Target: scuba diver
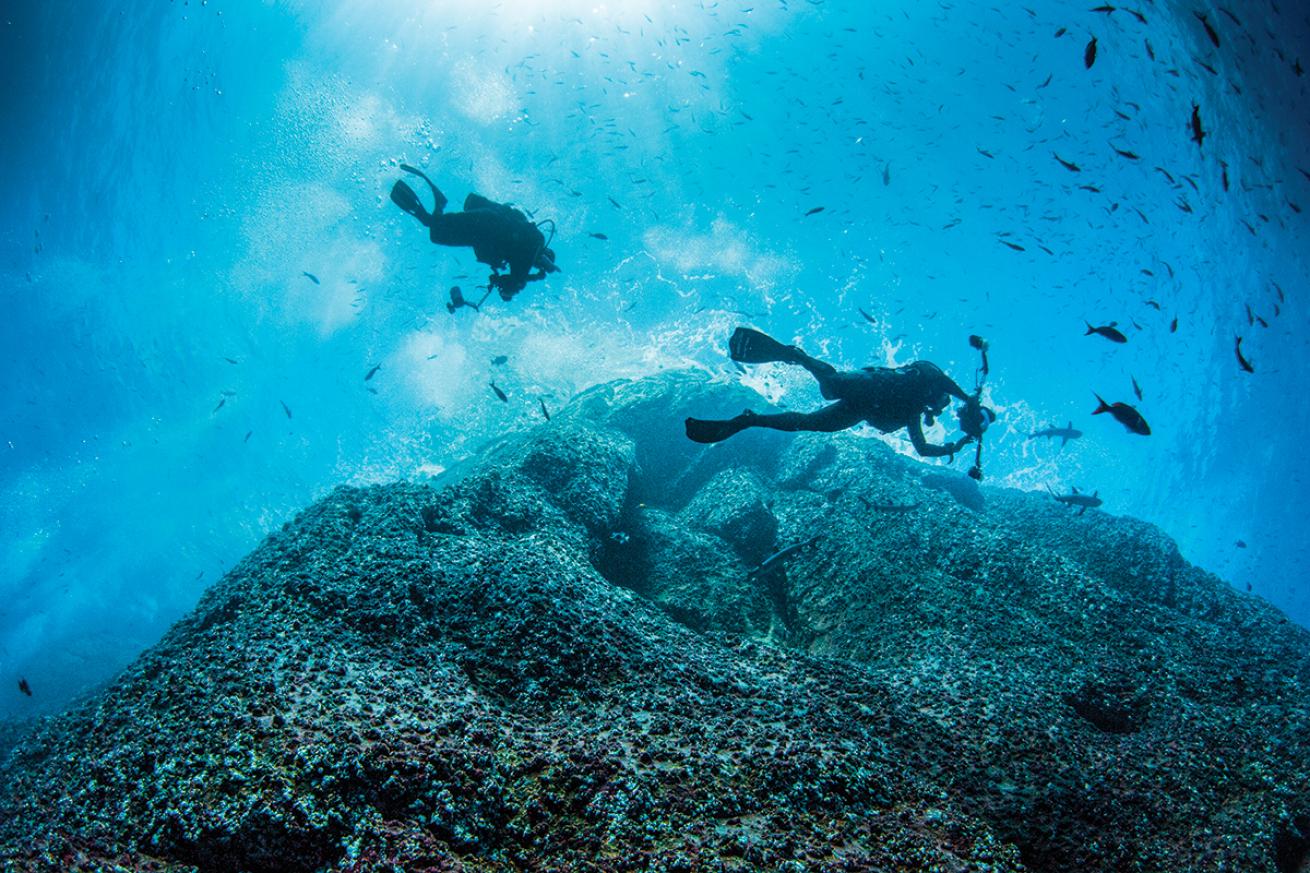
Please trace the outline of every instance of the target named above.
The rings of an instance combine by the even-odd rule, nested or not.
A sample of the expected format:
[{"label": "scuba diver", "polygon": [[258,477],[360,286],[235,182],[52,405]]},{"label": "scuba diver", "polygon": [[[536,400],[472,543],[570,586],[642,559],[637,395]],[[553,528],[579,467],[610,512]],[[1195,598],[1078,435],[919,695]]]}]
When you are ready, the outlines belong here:
[{"label": "scuba diver", "polygon": [[[817,379],[823,397],[834,402],[816,411],[762,414],[747,410],[734,418],[721,420],[685,419],[686,436],[697,443],[717,443],[751,426],[786,431],[837,432],[865,421],[886,434],[905,427],[917,452],[924,457],[952,456],[971,441],[979,441],[978,459],[969,476],[981,480],[981,438],[988,425],[995,420],[995,412],[981,404],[981,379],[973,394],[968,394],[936,365],[922,360],[897,368],[868,367],[853,371],[841,371],[804,353],[800,348],[783,344],[761,332],[739,326],[729,339],[730,356],[734,361],[748,363],[781,362],[802,366]],[[951,396],[965,402],[958,415],[965,437],[941,446],[927,443],[921,425],[931,425],[949,404]],[[987,371],[985,341],[971,336],[970,343],[983,354],[983,376]]]},{"label": "scuba diver", "polygon": [[[401,169],[425,180],[434,194],[435,206],[429,214],[415,193],[404,181],[396,181],[390,193],[391,201],[429,228],[431,241],[435,244],[449,246],[471,246],[478,261],[491,267],[486,296],[477,304],[466,301],[458,288],[452,288],[448,310],[452,312],[463,305],[478,309],[494,289],[508,302],[531,281],[538,281],[559,270],[554,261],[555,255],[539,226],[548,222],[534,223],[519,209],[493,201],[474,193],[467,195],[462,212],[445,213],[447,198],[420,169],[401,163]],[[553,239],[555,225],[551,220],[551,235]],[[508,273],[500,272],[508,266]]]}]

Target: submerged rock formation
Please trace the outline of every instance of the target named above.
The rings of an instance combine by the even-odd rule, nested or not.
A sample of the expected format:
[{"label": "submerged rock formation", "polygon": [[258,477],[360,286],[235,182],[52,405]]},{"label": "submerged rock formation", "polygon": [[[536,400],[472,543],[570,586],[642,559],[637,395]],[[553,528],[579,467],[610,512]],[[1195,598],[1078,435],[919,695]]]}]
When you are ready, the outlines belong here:
[{"label": "submerged rock formation", "polygon": [[[8,869],[259,871],[617,870],[1304,871],[1310,861],[1310,636],[1265,604],[1188,565],[1154,527],[1094,511],[1074,516],[1043,497],[977,486],[961,474],[908,460],[861,436],[748,433],[707,449],[682,438],[681,417],[738,411],[750,397],[686,373],[594,388],[533,432],[505,439],[443,490],[414,484],[334,491],[270,537],[206,595],[197,609],[96,699],[44,725],[7,757],[0,782],[0,857]],[[817,537],[773,572],[751,572],[770,552]]]}]

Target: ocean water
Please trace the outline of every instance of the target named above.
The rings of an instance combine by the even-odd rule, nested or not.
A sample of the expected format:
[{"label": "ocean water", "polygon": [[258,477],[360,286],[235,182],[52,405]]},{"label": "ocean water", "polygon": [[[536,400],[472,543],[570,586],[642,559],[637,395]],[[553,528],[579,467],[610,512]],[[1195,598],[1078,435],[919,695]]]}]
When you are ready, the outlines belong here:
[{"label": "ocean water", "polygon": [[[1066,3],[1001,4],[776,0],[686,3],[503,0],[472,13],[444,0],[7,2],[0,13],[5,198],[0,212],[0,656],[0,718],[53,712],[109,678],[158,637],[258,540],[336,484],[431,478],[597,382],[689,366],[748,383],[768,399],[801,410],[823,402],[805,374],[772,365],[740,373],[727,362],[726,337],[748,323],[843,367],[931,359],[971,388],[978,362],[967,336],[985,335],[992,350],[987,395],[1000,414],[984,447],[987,484],[1098,493],[1103,511],[1151,520],[1179,541],[1184,556],[1310,625],[1303,435],[1308,432],[1306,207],[1310,207],[1309,12],[1294,2],[1152,3],[1106,12]],[[445,310],[448,288],[486,282],[469,251],[439,248],[387,198],[402,161],[422,167],[457,205],[472,190],[554,221],[560,273],[480,312]],[[1139,407],[1153,431],[1138,437],[1095,409],[1095,393]],[[1028,434],[1069,421],[1085,435],[1067,446]],[[1085,335],[1086,324],[1118,324],[1126,344]]]}]

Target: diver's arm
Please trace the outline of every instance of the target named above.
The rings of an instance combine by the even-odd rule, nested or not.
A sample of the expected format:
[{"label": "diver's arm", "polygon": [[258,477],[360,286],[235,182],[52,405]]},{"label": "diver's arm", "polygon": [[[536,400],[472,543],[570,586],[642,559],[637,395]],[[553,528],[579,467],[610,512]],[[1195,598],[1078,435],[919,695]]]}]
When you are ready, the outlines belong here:
[{"label": "diver's arm", "polygon": [[923,457],[941,457],[952,456],[972,439],[967,436],[952,443],[940,446],[928,443],[923,433],[919,419],[915,416],[906,427],[917,454]]},{"label": "diver's arm", "polygon": [[949,376],[943,373],[942,377],[945,381],[944,389],[950,394],[960,400],[967,402],[971,399],[971,395],[965,393],[963,389]]}]

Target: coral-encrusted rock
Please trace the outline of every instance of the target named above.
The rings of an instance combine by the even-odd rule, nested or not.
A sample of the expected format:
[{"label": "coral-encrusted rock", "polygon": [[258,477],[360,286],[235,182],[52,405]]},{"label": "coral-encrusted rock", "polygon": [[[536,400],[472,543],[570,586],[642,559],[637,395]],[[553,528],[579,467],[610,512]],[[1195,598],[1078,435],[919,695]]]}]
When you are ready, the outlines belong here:
[{"label": "coral-encrusted rock", "polygon": [[756,474],[740,469],[731,469],[718,473],[705,484],[678,517],[682,523],[714,534],[731,544],[746,561],[756,564],[773,550],[778,527],[777,521],[769,507],[770,491]]},{"label": "coral-encrusted rock", "polygon": [[[1075,516],[1041,496],[983,488],[941,466],[920,465],[861,435],[742,434],[719,446],[699,447],[679,435],[683,415],[731,414],[749,403],[742,391],[686,373],[595,388],[534,433],[507,438],[454,485],[338,489],[272,536],[207,593],[200,606],[96,699],[37,730],[0,769],[0,864],[5,870],[122,869],[183,871],[552,870],[1215,871],[1298,873],[1310,864],[1310,639],[1271,608],[1187,564],[1157,529],[1096,511]],[[770,569],[750,572],[763,542],[791,550]]]},{"label": "coral-encrusted rock", "polygon": [[611,579],[632,581],[648,597],[678,621],[698,630],[714,630],[766,639],[775,637],[780,629],[769,594],[761,582],[749,578],[748,567],[743,564],[729,544],[717,536],[689,528],[676,518],[660,510],[643,509],[635,521],[633,534],[619,553],[622,561],[605,568]]}]

